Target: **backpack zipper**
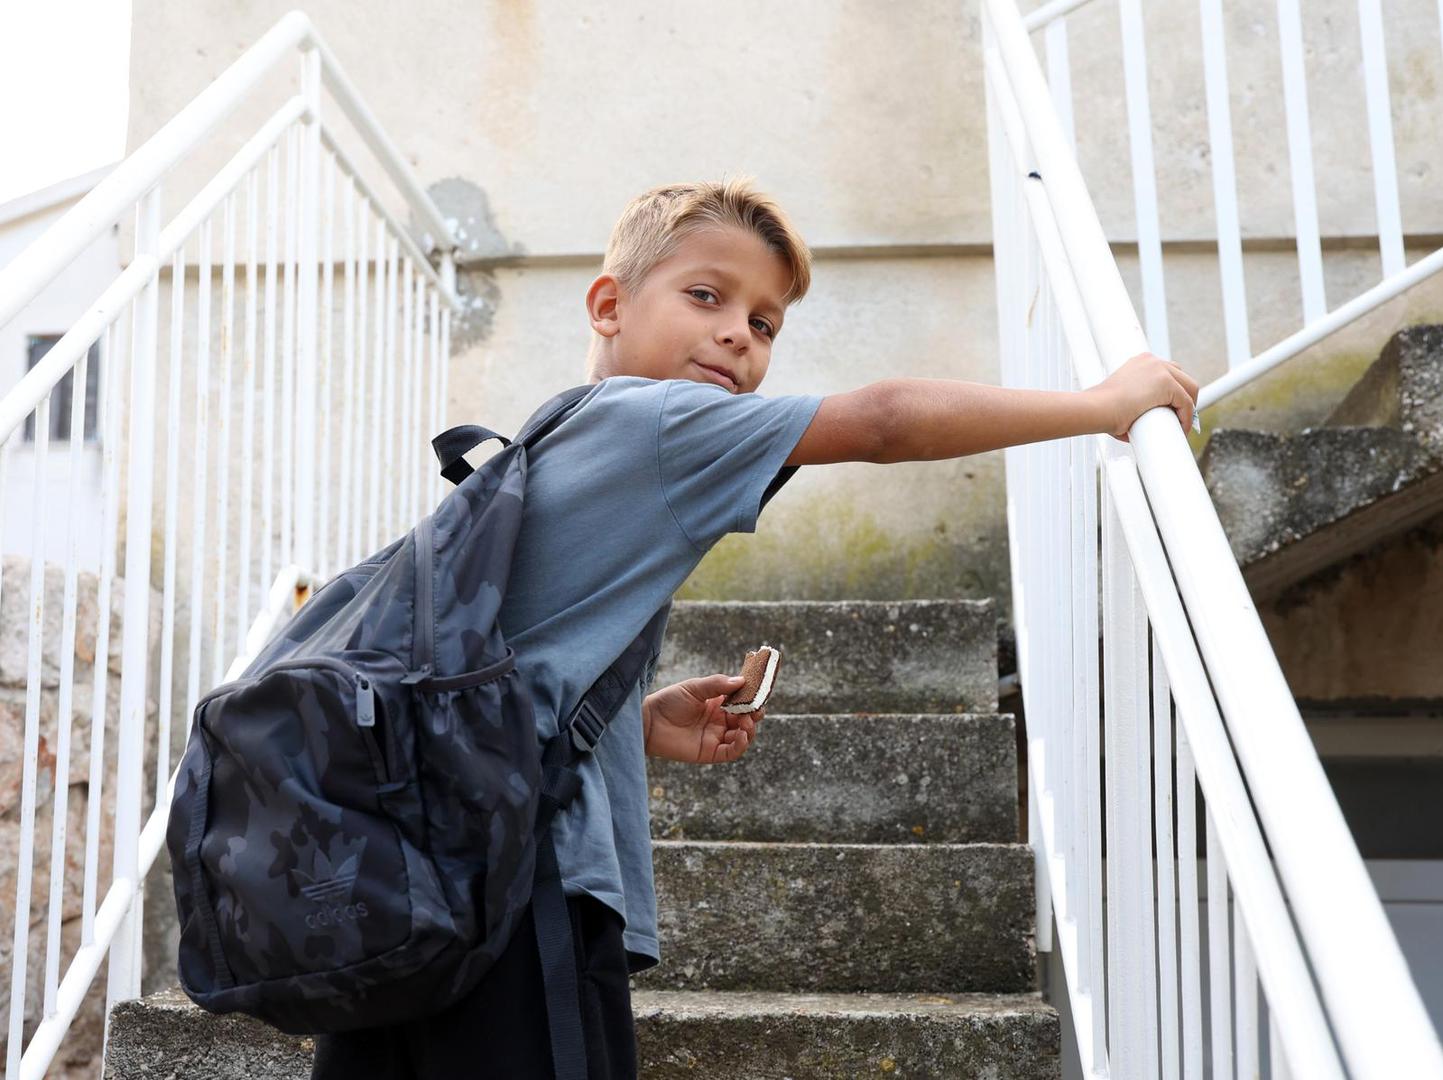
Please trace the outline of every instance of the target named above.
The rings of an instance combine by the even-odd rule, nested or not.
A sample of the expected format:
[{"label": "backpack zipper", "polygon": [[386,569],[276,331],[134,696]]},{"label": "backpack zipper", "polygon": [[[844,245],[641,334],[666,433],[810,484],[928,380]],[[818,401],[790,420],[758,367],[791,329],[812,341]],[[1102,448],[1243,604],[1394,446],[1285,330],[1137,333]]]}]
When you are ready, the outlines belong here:
[{"label": "backpack zipper", "polygon": [[[308,667],[323,667],[343,674],[352,685],[355,693],[354,718],[357,727],[371,747],[378,764],[382,764],[383,782],[389,780],[390,769],[389,762],[394,759],[394,752],[383,754],[374,734],[376,723],[376,696],[374,686],[364,674],[342,661],[330,657],[315,656],[293,658],[276,662],[267,668],[266,675],[278,670]],[[237,689],[258,683],[264,674],[233,680],[215,687],[197,702],[196,710],[212,699]],[[392,749],[392,734],[388,727],[385,732],[388,749]]]}]

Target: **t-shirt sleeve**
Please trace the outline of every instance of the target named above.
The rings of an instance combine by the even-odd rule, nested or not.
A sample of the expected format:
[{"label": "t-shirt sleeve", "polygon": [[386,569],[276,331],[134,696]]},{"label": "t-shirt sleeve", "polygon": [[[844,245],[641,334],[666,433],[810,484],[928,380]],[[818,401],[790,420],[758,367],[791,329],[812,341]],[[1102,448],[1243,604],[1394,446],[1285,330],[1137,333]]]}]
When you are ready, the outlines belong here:
[{"label": "t-shirt sleeve", "polygon": [[669,380],[659,415],[657,438],[658,461],[663,493],[679,525],[696,549],[704,550],[728,532],[755,532],[763,495],[808,427],[823,398],[816,395],[790,395],[767,398],[753,393],[732,395],[723,387],[686,380]]}]

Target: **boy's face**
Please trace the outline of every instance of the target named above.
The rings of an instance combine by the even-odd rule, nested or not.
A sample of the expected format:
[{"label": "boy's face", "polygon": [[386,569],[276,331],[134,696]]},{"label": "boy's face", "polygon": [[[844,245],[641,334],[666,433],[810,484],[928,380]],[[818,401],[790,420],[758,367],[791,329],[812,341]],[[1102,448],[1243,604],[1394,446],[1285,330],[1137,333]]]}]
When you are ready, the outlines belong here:
[{"label": "boy's face", "polygon": [[703,229],[684,237],[671,255],[655,265],[635,290],[626,290],[608,273],[595,279],[586,300],[593,328],[609,340],[608,350],[594,368],[594,381],[614,375],[632,375],[656,379],[686,379],[717,384],[736,394],[755,391],[767,372],[774,337],[783,324],[784,298],[792,280],[786,262],[751,231],[725,225]]}]

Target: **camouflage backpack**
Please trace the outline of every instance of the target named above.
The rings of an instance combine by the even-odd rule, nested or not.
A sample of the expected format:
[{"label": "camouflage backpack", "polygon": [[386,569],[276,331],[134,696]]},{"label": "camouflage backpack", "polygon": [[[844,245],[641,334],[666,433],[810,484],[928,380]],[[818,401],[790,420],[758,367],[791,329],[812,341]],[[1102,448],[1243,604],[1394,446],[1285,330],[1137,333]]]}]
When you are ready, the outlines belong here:
[{"label": "camouflage backpack", "polygon": [[[496,622],[521,521],[529,448],[561,421],[592,387],[582,385],[554,397],[532,416],[514,442],[477,426],[453,428],[432,441],[445,476],[458,486],[409,533],[323,585],[236,679],[217,687],[197,703],[166,830],[181,928],[179,971],[185,993],[208,1011],[248,1013],[291,1033],[327,1033],[394,1023],[445,1008],[471,989],[506,947],[528,902],[533,902],[558,1078],[586,1076],[571,932],[548,824],[580,789],[574,762],[594,747],[659,645],[667,603],[594,685],[545,747],[539,747],[529,693]],[[493,437],[504,447],[474,472],[461,455]]]}]

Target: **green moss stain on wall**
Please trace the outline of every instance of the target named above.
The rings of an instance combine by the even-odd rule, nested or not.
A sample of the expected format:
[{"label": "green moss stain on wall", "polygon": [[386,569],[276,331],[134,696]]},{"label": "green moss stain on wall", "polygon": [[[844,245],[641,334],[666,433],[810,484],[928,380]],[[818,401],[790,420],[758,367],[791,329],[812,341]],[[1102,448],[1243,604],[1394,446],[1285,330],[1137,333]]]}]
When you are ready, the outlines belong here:
[{"label": "green moss stain on wall", "polygon": [[1304,352],[1202,412],[1203,434],[1188,436],[1195,454],[1200,454],[1214,431],[1225,428],[1291,433],[1322,425],[1377,358],[1377,352],[1341,351],[1327,355],[1311,356]]},{"label": "green moss stain on wall", "polygon": [[899,525],[841,498],[812,500],[805,508],[771,520],[764,516],[756,534],[729,534],[716,544],[676,594],[680,600],[997,598],[1003,611],[1011,601],[1005,530],[973,517],[959,524],[915,518]]}]

